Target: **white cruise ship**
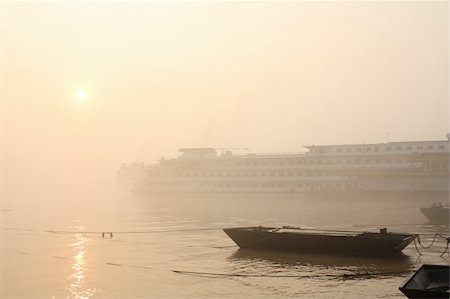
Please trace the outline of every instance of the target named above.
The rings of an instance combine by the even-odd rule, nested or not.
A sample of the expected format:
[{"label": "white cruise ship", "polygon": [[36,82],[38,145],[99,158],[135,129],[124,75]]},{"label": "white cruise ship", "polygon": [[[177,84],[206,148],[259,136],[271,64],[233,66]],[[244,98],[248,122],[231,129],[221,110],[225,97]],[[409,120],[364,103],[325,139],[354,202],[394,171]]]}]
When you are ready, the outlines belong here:
[{"label": "white cruise ship", "polygon": [[191,195],[198,196],[202,194],[209,196],[217,195],[230,196],[273,196],[277,197],[326,196],[341,197],[358,196],[423,196],[438,201],[447,201],[449,192],[449,137],[447,140],[427,141],[394,142],[371,144],[321,145],[304,146],[305,152],[293,153],[256,154],[252,153],[240,154],[212,148],[180,148],[181,155],[175,159],[161,159],[156,165],[122,166],[118,177],[127,177],[128,170],[139,168],[139,177],[133,189],[134,194],[139,196],[160,195]]}]

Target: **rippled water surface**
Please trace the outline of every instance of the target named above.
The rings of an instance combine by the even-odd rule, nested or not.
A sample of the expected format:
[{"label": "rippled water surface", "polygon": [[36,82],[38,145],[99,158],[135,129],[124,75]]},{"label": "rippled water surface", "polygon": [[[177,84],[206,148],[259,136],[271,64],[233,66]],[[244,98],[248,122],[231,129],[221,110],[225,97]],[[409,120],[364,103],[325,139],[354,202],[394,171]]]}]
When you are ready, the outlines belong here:
[{"label": "rippled water surface", "polygon": [[[32,204],[16,208],[2,210],[1,257],[1,298],[397,298],[405,298],[398,289],[408,276],[423,263],[445,264],[449,262],[448,256],[438,257],[445,249],[445,242],[440,239],[420,256],[412,243],[405,249],[403,256],[396,258],[372,258],[275,252],[252,250],[239,250],[220,228],[253,225],[290,225],[328,229],[375,230],[386,226],[390,231],[421,233],[423,245],[430,244],[435,233],[448,234],[448,226],[430,226],[418,208],[432,204],[424,200],[379,200],[375,201],[353,200],[342,201],[301,198],[284,199],[232,198],[132,198],[125,192],[116,192],[112,195],[64,196],[51,206],[39,204],[46,199],[32,199]],[[366,273],[371,275],[351,276]]]}]

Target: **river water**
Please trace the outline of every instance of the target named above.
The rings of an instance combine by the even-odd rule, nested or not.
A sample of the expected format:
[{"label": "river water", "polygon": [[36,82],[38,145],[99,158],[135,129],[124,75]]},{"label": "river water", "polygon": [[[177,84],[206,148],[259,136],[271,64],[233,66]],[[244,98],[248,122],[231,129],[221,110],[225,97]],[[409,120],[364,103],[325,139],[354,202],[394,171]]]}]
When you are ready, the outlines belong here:
[{"label": "river water", "polygon": [[[303,198],[282,199],[232,198],[132,198],[128,192],[116,191],[94,194],[61,195],[48,201],[51,205],[40,204],[47,199],[37,198],[29,199],[29,204],[10,209],[4,206],[0,213],[2,220],[1,247],[1,275],[0,298],[315,298],[405,298],[397,288],[423,263],[449,264],[448,254],[438,257],[445,249],[445,241],[438,238],[430,249],[422,250],[423,256],[419,255],[413,243],[404,250],[404,255],[396,258],[371,258],[308,254],[298,254],[252,250],[239,250],[220,228],[253,225],[286,225],[332,229],[375,231],[383,227],[395,232],[414,232],[422,235],[422,244],[429,245],[435,233],[448,234],[449,227],[429,225],[418,208],[432,204],[426,200],[380,200],[376,201],[352,200],[322,200]],[[344,276],[357,273],[369,273],[378,275]]]}]

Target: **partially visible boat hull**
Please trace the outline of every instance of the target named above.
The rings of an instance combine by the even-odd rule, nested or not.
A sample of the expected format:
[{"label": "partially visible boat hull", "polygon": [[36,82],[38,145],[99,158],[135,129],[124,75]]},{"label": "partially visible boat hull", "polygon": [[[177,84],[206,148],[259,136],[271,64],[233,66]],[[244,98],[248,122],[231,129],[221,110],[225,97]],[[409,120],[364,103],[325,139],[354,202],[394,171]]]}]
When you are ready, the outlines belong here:
[{"label": "partially visible boat hull", "polygon": [[363,233],[355,235],[341,234],[301,233],[275,231],[277,228],[257,227],[249,228],[236,228],[224,229],[224,231],[240,248],[247,248],[273,250],[279,250],[297,252],[305,252],[343,254],[377,256],[385,256],[400,255],[403,249],[414,240],[415,236],[406,234],[378,233]]},{"label": "partially visible boat hull", "polygon": [[409,298],[450,298],[450,265],[427,265],[425,264],[411,276],[404,285],[399,288],[402,293]]},{"label": "partially visible boat hull", "polygon": [[422,208],[420,209],[423,214],[429,219],[430,223],[443,224],[449,224],[450,218],[450,209],[449,207],[439,206],[431,206],[433,207]]}]

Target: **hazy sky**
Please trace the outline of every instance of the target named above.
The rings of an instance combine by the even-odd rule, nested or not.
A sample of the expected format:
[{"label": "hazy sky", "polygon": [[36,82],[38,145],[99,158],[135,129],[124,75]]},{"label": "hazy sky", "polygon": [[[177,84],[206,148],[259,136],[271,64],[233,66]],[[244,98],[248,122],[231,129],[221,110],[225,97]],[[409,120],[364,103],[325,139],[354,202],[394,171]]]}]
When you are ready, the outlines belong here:
[{"label": "hazy sky", "polygon": [[[142,159],[151,163],[161,156],[176,156],[179,147],[246,147],[255,152],[300,151],[301,145],[316,144],[385,142],[389,131],[390,141],[444,139],[448,130],[448,2],[418,2],[172,2],[168,3],[148,2],[4,2],[0,3],[0,69],[2,186],[5,193],[14,186],[26,187],[38,181],[46,188],[55,184],[74,185],[113,176],[120,163]],[[80,90],[86,91],[86,99],[80,102],[75,95]]]}]

